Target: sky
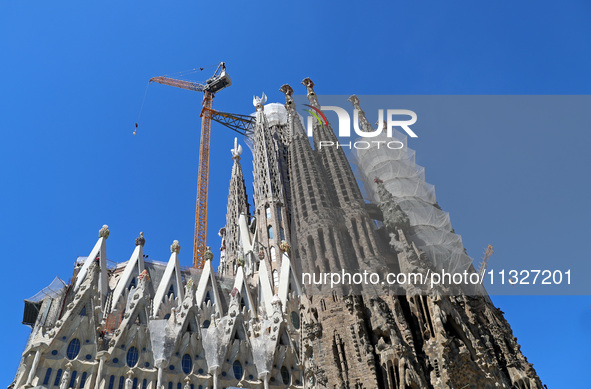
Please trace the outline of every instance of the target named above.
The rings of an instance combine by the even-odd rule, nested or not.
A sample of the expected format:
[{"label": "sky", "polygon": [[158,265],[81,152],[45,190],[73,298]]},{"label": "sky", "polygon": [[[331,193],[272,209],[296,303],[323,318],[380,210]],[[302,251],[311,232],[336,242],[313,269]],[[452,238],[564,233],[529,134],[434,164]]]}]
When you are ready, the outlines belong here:
[{"label": "sky", "polygon": [[[216,95],[213,108],[228,112],[250,114],[253,95],[265,92],[271,101],[285,102],[278,88],[287,82],[299,93],[306,92],[299,82],[308,75],[315,81],[317,94],[399,95],[436,95],[591,94],[591,5],[586,1],[456,2],[422,1],[229,2],[77,1],[36,2],[7,0],[0,3],[0,130],[3,138],[0,144],[0,249],[3,256],[3,314],[0,383],[11,384],[31,329],[21,324],[23,301],[51,282],[56,275],[68,282],[76,257],[89,255],[102,225],[109,224],[108,258],[119,263],[130,258],[138,232],[145,232],[148,259],[167,261],[173,239],[181,241],[181,265],[191,266],[197,172],[201,94],[158,85],[146,86],[150,77],[205,67],[193,80],[206,81],[220,61],[225,61],[234,85]],[[519,134],[474,132],[468,136],[450,135],[450,149],[438,148],[442,134],[427,131],[410,145],[417,151],[417,162],[426,168],[428,182],[435,185],[440,206],[450,213],[455,232],[461,234],[468,253],[477,263],[486,245],[493,242],[496,254],[547,258],[590,260],[586,244],[590,232],[589,128],[564,129],[557,111],[555,131],[548,133],[525,127]],[[493,296],[494,303],[503,310],[526,356],[548,388],[587,388],[591,321],[591,296]],[[208,235],[215,254],[219,245],[218,230],[224,223],[234,133],[215,124],[212,129]],[[245,152],[242,161],[250,190],[251,157]],[[137,136],[132,135],[135,121],[139,123]]]}]

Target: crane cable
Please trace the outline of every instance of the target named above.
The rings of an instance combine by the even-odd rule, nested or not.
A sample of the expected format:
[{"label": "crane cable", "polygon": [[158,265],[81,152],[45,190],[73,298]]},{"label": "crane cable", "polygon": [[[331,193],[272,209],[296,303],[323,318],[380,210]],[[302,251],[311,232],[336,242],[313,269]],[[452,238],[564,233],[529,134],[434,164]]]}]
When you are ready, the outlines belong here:
[{"label": "crane cable", "polygon": [[[216,64],[203,67],[195,68],[175,73],[171,74],[176,77],[181,77],[196,73],[199,71],[201,71],[218,66],[220,64]],[[150,81],[146,86],[145,92],[142,101],[133,133],[133,135],[136,135],[139,125],[140,118],[142,113],[147,94],[149,85],[150,87]]]},{"label": "crane cable", "polygon": [[138,126],[143,109],[147,94],[150,84],[148,81],[148,84],[146,86],[145,91],[140,108],[135,126],[133,133],[133,135],[136,135],[137,131],[139,124]]}]

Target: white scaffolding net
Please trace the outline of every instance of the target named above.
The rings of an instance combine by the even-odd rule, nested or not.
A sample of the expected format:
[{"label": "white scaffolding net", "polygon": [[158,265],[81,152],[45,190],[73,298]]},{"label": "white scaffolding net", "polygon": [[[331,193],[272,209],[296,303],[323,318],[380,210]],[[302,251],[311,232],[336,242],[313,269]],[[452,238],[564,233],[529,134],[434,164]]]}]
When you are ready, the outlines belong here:
[{"label": "white scaffolding net", "polygon": [[[380,203],[374,178],[379,177],[383,182],[385,187],[394,197],[403,211],[407,214],[410,220],[411,230],[410,238],[421,250],[425,252],[438,270],[445,270],[449,272],[462,272],[469,269],[473,261],[466,253],[460,236],[454,233],[448,213],[441,210],[437,203],[434,187],[426,182],[424,168],[416,164],[415,157],[415,151],[407,147],[407,138],[403,133],[393,130],[393,139],[383,134],[371,139],[371,146],[367,149],[354,149],[352,155],[358,171],[359,177],[363,183],[369,200],[374,203]],[[387,143],[398,139],[405,147],[395,150],[386,147]],[[376,142],[383,141],[379,146]]]}]

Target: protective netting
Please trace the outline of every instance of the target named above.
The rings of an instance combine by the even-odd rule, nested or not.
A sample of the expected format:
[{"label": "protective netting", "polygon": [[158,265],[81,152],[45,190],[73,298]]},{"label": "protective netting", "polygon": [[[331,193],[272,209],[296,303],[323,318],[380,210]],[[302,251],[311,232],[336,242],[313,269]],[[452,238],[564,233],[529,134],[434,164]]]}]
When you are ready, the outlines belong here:
[{"label": "protective netting", "polygon": [[31,302],[35,302],[33,303],[39,302],[43,300],[48,297],[55,298],[61,296],[65,291],[66,285],[59,277],[55,277],[53,281],[48,286],[44,288],[33,296],[24,301]]},{"label": "protective netting", "polygon": [[[364,185],[368,200],[374,203],[379,203],[379,198],[374,180],[377,176],[383,182],[385,187],[394,197],[403,211],[407,214],[410,220],[411,230],[410,238],[429,258],[437,269],[452,272],[462,272],[469,269],[473,261],[465,252],[461,237],[453,232],[449,214],[441,210],[437,204],[434,187],[426,182],[424,168],[416,164],[415,157],[415,151],[407,147],[407,137],[403,134],[394,130],[392,139],[383,134],[371,139],[371,146],[367,149],[354,149],[352,154],[354,162],[357,166],[357,172]],[[397,150],[389,148],[385,145],[395,140],[401,141],[404,147]]]},{"label": "protective netting", "polygon": [[283,104],[277,103],[271,103],[264,106],[264,112],[269,126],[278,125],[283,125],[287,123],[287,111]]}]

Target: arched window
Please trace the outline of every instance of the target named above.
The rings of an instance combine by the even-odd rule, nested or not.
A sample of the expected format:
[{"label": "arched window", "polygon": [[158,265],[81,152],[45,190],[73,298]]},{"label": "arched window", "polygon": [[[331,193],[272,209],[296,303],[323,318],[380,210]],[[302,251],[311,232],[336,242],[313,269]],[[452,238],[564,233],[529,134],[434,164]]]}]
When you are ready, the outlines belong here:
[{"label": "arched window", "polygon": [[267,206],[265,209],[266,211],[266,215],[267,219],[270,219],[271,217],[271,211],[270,207]]},{"label": "arched window", "polygon": [[210,325],[210,321],[209,320],[205,320],[203,323],[203,328],[209,328]]},{"label": "arched window", "polygon": [[182,359],[182,368],[184,373],[186,374],[190,374],[192,370],[193,365],[191,356],[189,354],[185,354]]},{"label": "arched window", "polygon": [[114,385],[115,376],[113,375],[111,375],[109,380],[109,384],[108,389],[113,389]]},{"label": "arched window", "polygon": [[241,363],[239,362],[241,361],[235,360],[233,364],[233,369],[234,377],[238,380],[240,380],[242,378],[243,372],[243,368]]},{"label": "arched window", "polygon": [[46,374],[43,381],[43,385],[48,385],[51,376],[52,370],[52,368],[48,368],[46,372]]},{"label": "arched window", "polygon": [[177,389],[182,389],[182,386],[180,382],[178,383],[177,384]]},{"label": "arched window", "polygon": [[168,384],[168,389],[173,389],[173,384],[174,383],[170,382]]},{"label": "arched window", "polygon": [[142,389],[147,389],[147,379],[144,379],[142,383]]},{"label": "arched window", "polygon": [[268,227],[268,237],[269,239],[273,239],[273,228],[270,224]]},{"label": "arched window", "polygon": [[167,295],[169,298],[174,298],[175,296],[174,286],[175,285],[171,284],[169,289]]},{"label": "arched window", "polygon": [[78,354],[80,350],[80,343],[79,339],[75,338],[77,339],[72,339],[69,344],[67,350],[67,358],[71,360],[75,358]]},{"label": "arched window", "polygon": [[131,347],[128,349],[127,356],[127,364],[129,367],[133,367],[137,364],[139,356],[138,355],[138,349],[135,347]]},{"label": "arched window", "polygon": [[281,374],[282,380],[285,385],[288,385],[290,381],[290,373],[286,366],[282,366],[281,370]]},{"label": "arched window", "polygon": [[279,277],[278,272],[277,270],[273,270],[273,281],[275,286],[278,286],[279,284]]},{"label": "arched window", "polygon": [[277,259],[276,254],[276,249],[275,247],[271,247],[270,252],[271,254],[271,258],[274,263]]},{"label": "arched window", "polygon": [[133,389],[137,389],[138,383],[138,379],[137,377],[133,379],[132,388]]},{"label": "arched window", "polygon": [[124,387],[124,383],[125,379],[124,376],[120,376],[118,389],[123,389]]},{"label": "arched window", "polygon": [[207,291],[206,294],[204,301],[205,305],[206,304],[210,301],[211,301],[210,291]]},{"label": "arched window", "polygon": [[80,388],[83,389],[85,385],[87,377],[87,372],[84,372],[82,375],[80,383]]},{"label": "arched window", "polygon": [[59,369],[57,372],[56,377],[54,382],[54,386],[59,386],[60,384],[61,379],[62,375],[62,369]]},{"label": "arched window", "polygon": [[71,376],[68,388],[74,388],[77,376],[77,371],[73,371]]}]

